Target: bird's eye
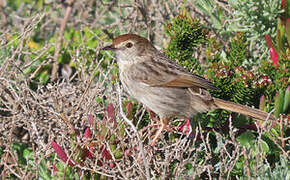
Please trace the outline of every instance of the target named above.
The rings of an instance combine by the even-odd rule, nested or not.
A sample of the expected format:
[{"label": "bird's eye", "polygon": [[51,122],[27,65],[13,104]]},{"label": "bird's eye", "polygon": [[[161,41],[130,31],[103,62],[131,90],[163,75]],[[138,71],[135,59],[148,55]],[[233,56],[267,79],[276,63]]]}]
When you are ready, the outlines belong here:
[{"label": "bird's eye", "polygon": [[130,48],[134,45],[130,42],[128,42],[126,45],[127,48]]}]

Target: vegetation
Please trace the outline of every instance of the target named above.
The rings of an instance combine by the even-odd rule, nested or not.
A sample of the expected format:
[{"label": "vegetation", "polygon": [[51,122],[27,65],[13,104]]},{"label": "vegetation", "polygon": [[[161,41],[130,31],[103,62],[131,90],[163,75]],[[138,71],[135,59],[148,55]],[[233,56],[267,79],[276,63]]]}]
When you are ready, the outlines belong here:
[{"label": "vegetation", "polygon": [[[24,178],[43,179],[205,179],[289,179],[289,152],[290,72],[290,0],[252,1],[230,1],[226,2],[209,0],[194,1],[195,7],[191,1],[160,1],[158,5],[151,1],[139,3],[125,0],[119,1],[64,1],[0,0],[0,50],[0,176],[6,179]],[[226,111],[218,110],[198,115],[189,119],[176,119],[171,123],[168,131],[163,133],[155,148],[149,147],[150,138],[157,129],[158,116],[127,96],[119,87],[118,70],[113,54],[99,50],[113,37],[128,32],[133,32],[149,38],[156,45],[163,48],[166,55],[191,71],[212,81],[220,90],[210,92],[213,96],[254,107],[273,114],[277,117],[276,123],[268,120],[261,121]],[[198,20],[196,14],[202,15]]]}]

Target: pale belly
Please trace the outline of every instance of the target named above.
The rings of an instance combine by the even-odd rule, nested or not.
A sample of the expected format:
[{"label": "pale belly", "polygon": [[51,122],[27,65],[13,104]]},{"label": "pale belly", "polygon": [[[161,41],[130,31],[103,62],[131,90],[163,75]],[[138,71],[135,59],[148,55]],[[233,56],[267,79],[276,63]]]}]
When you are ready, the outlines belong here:
[{"label": "pale belly", "polygon": [[189,91],[185,88],[172,88],[152,87],[147,85],[143,83],[139,83],[137,82],[133,84],[127,84],[121,77],[121,81],[124,88],[132,97],[136,99],[157,114],[163,118],[169,118],[174,116],[187,117],[191,116],[197,113],[192,110],[191,106],[191,96]]}]

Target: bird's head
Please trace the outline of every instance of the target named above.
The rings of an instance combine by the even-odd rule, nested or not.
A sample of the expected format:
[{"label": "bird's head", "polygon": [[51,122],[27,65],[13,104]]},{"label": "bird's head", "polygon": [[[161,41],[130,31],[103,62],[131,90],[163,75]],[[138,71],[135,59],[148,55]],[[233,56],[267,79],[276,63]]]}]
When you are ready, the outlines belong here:
[{"label": "bird's head", "polygon": [[134,61],[147,54],[148,54],[148,51],[156,50],[153,46],[147,39],[137,35],[133,34],[124,34],[113,39],[113,43],[110,45],[103,48],[103,50],[111,50],[115,52],[118,61],[126,62],[130,62]]}]

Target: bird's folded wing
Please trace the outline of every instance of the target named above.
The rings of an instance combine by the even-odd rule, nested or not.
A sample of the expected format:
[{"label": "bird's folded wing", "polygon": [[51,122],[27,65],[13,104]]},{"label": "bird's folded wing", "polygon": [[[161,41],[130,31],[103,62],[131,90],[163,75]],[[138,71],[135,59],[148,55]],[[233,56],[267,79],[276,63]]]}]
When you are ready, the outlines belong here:
[{"label": "bird's folded wing", "polygon": [[132,69],[134,76],[135,80],[146,84],[150,86],[161,87],[177,87],[181,88],[198,87],[202,88],[209,89],[217,90],[217,88],[209,81],[197,75],[191,73],[175,63],[174,61],[158,61],[151,58],[141,63],[136,63]]},{"label": "bird's folded wing", "polygon": [[202,88],[209,89],[217,90],[217,88],[209,81],[193,74],[190,75],[184,74],[180,75],[178,75],[171,79],[165,82],[153,85],[153,84],[150,86],[168,87],[188,87],[186,88],[193,87],[198,87]]}]

